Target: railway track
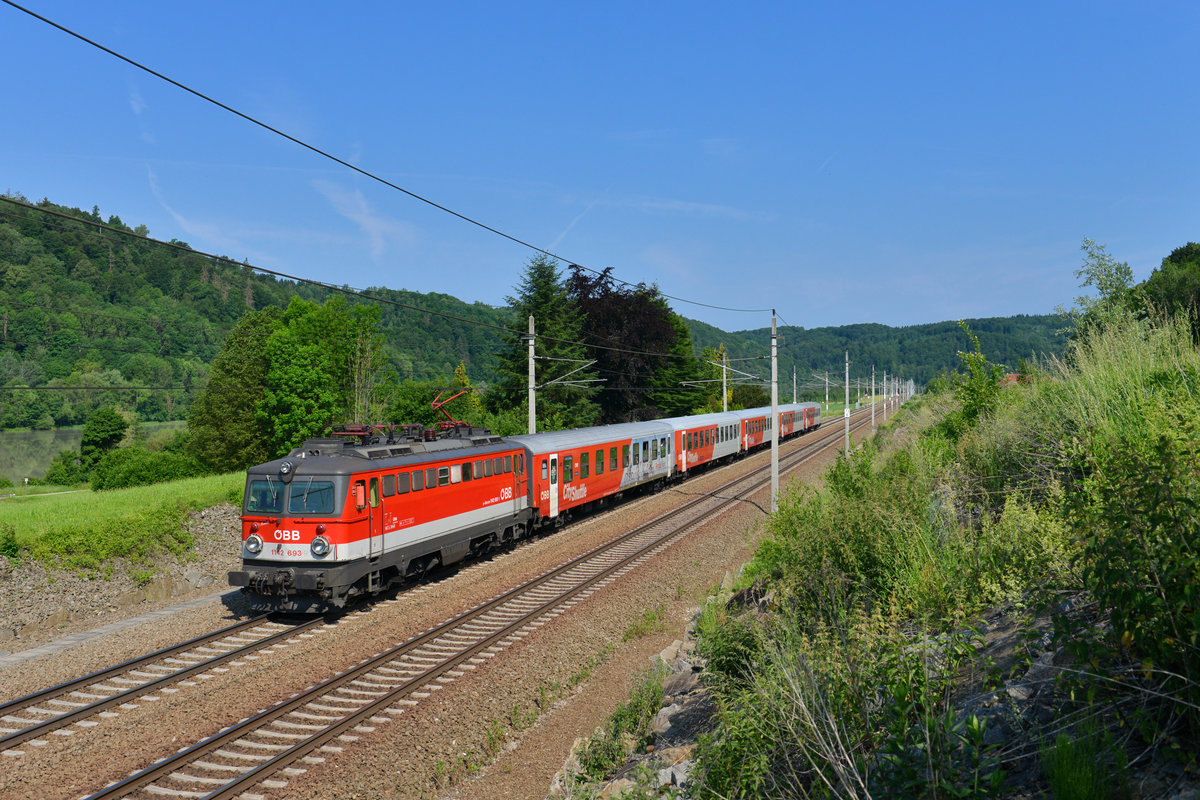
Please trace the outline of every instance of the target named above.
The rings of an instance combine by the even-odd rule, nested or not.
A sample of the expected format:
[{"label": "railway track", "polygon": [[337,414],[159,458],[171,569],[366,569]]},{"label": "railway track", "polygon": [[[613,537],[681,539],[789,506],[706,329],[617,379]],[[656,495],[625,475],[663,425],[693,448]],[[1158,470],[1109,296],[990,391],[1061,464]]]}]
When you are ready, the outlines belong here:
[{"label": "railway track", "polygon": [[[296,695],[91,795],[89,800],[129,797],[245,798],[249,800],[285,786],[289,780],[340,751],[344,745],[396,719],[421,700],[480,667],[496,655],[664,549],[715,514],[741,501],[768,481],[766,465],[598,547]],[[781,459],[781,468],[792,467],[841,439],[840,428],[831,435],[823,432]],[[855,428],[867,424],[867,417],[859,415]]]},{"label": "railway track", "polygon": [[100,723],[92,717],[117,714],[113,710],[151,692],[174,691],[172,684],[196,685],[189,678],[202,678],[205,673],[244,658],[254,658],[270,648],[285,646],[288,639],[325,624],[321,617],[294,624],[284,623],[266,615],[256,617],[11,701],[0,706],[0,752],[11,750],[24,742],[39,743],[40,737],[57,732],[65,736],[74,733],[66,727],[75,724],[87,727]]}]

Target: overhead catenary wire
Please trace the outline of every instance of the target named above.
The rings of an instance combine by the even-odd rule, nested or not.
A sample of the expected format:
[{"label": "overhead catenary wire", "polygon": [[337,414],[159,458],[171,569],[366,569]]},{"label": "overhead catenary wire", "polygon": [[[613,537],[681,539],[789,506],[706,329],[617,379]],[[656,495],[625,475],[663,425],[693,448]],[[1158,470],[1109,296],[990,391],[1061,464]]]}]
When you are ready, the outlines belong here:
[{"label": "overhead catenary wire", "polygon": [[[468,223],[536,252],[563,262],[574,264],[596,275],[603,275],[602,271],[588,267],[477,220],[405,188],[255,118],[166,75],[10,0],[2,0],[8,5],[145,72],[249,122],[370,179]],[[727,307],[695,301],[659,292],[665,297],[681,302],[712,309],[740,313],[765,313],[771,309],[744,309]],[[612,278],[623,285],[632,286],[638,285],[616,278]]]}]

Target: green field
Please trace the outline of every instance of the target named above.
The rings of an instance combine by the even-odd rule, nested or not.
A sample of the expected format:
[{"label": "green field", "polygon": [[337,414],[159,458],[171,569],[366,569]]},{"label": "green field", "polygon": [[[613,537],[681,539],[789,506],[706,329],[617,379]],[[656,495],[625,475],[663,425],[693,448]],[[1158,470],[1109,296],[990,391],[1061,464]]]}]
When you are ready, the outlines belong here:
[{"label": "green field", "polygon": [[146,563],[156,554],[169,551],[185,557],[192,542],[183,524],[190,511],[228,502],[240,503],[245,474],[238,472],[129,489],[100,492],[69,492],[58,494],[20,495],[0,500],[0,553],[19,559],[29,558],[81,570],[108,570],[113,559],[126,558],[138,563]]}]

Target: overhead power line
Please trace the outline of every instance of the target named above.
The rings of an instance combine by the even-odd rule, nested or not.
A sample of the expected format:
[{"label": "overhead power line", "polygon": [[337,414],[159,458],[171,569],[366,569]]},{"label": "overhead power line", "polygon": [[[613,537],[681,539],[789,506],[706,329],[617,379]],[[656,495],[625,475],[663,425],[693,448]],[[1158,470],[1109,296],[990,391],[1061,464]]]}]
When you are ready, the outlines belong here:
[{"label": "overhead power line", "polygon": [[[238,262],[228,257],[205,252],[180,243],[163,241],[89,219],[75,216],[17,200],[0,194],[0,200],[25,209],[60,218],[137,240],[141,242],[171,248],[178,251],[207,258],[240,269],[247,269],[298,283],[321,287],[329,291],[369,301],[493,330],[523,338],[525,332],[520,330],[421,307],[371,294],[344,286],[339,286],[253,265],[246,261]],[[637,355],[645,355],[666,358],[687,358],[687,356],[664,352],[642,351],[575,340],[564,339],[538,334],[540,340]]]},{"label": "overhead power line", "polygon": [[[234,108],[189,86],[45,17],[10,0],[3,0],[6,4],[106,53],[253,124],[271,132],[295,144],[375,181],[461,220],[529,249],[555,259],[569,263],[576,263],[562,256],[493,227],[398,185]],[[664,297],[681,302],[712,309],[742,313],[766,313],[772,309],[740,309],[705,303],[663,293]],[[599,270],[576,264],[584,269],[597,275],[603,274]],[[626,286],[638,286],[629,282],[613,278]]]}]

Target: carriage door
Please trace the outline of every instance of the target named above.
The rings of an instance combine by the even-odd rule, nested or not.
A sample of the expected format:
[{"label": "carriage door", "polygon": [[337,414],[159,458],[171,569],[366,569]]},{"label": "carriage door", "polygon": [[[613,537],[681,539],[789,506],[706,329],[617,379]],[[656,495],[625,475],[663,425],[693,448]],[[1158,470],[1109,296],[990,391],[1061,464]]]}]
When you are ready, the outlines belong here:
[{"label": "carriage door", "polygon": [[369,557],[373,559],[381,555],[383,548],[383,532],[384,516],[382,507],[379,480],[378,476],[370,478],[369,501]]},{"label": "carriage door", "polygon": [[549,464],[549,505],[551,517],[557,517],[559,512],[559,493],[558,466],[559,458],[558,454],[552,454],[548,456]]}]

